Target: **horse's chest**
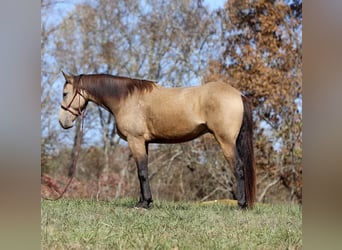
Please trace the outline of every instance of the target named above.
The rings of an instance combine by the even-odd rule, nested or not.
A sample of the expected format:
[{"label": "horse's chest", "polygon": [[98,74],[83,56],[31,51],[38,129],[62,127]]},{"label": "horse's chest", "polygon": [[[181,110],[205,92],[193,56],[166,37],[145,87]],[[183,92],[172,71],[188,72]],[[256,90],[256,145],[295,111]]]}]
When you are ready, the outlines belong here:
[{"label": "horse's chest", "polygon": [[121,135],[123,138],[130,134],[131,135],[138,135],[136,136],[142,135],[145,131],[146,126],[144,113],[142,108],[141,105],[135,105],[121,110],[116,116],[115,118],[118,131]]}]

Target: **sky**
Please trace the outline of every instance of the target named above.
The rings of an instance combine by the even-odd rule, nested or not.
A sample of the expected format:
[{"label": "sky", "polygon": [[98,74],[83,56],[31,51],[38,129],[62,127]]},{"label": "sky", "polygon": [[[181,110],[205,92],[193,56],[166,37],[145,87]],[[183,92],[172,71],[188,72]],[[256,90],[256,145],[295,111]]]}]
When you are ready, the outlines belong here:
[{"label": "sky", "polygon": [[[63,13],[67,13],[67,12],[72,10],[76,4],[83,2],[82,0],[74,0],[72,3],[62,2],[58,4],[57,10],[60,14],[61,19],[63,17]],[[224,5],[227,0],[204,0],[204,4],[208,6],[210,10],[214,10],[224,6]],[[55,19],[51,21],[60,21]],[[55,17],[53,18],[57,18],[57,19],[59,18]]]},{"label": "sky", "polygon": [[210,9],[212,10],[217,9],[224,6],[224,5],[227,0],[205,0],[204,3],[209,6]]}]

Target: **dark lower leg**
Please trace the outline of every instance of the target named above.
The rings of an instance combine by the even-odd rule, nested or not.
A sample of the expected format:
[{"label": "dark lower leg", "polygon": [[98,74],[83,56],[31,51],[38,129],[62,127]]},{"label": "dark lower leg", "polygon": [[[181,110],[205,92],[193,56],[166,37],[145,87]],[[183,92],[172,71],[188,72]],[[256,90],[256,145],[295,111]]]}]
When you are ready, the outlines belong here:
[{"label": "dark lower leg", "polygon": [[143,160],[137,161],[138,175],[139,180],[140,184],[140,188],[141,192],[140,199],[136,207],[139,207],[148,208],[150,204],[152,201],[152,197],[150,189],[148,174],[148,165],[147,155]]}]

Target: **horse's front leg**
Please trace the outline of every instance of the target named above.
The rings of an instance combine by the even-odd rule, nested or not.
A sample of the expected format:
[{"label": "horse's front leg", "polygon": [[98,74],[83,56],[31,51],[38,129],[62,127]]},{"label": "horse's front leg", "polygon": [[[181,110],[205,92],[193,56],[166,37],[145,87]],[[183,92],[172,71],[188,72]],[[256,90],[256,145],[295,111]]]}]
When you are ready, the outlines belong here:
[{"label": "horse's front leg", "polygon": [[138,170],[138,179],[139,177],[140,187],[141,193],[139,201],[136,205],[136,207],[149,208],[150,204],[152,201],[152,195],[150,189],[148,173],[148,163],[147,154],[142,160],[136,161],[137,166]]},{"label": "horse's front leg", "polygon": [[141,193],[139,201],[136,206],[137,207],[145,208],[149,208],[150,204],[152,201],[152,197],[150,189],[148,173],[148,162],[147,145],[144,139],[133,137],[128,137],[127,140],[131,151],[136,162],[139,181],[140,183],[140,189]]}]

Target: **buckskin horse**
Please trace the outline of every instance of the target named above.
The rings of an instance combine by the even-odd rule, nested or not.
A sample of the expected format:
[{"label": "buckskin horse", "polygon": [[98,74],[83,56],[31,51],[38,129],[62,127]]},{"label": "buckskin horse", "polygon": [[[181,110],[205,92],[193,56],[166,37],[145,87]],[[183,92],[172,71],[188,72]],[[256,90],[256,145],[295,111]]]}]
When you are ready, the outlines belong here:
[{"label": "buckskin horse", "polygon": [[59,123],[65,129],[71,128],[74,121],[86,107],[89,101],[93,102],[109,111],[115,117],[118,135],[126,141],[136,162],[141,194],[136,207],[149,208],[152,201],[148,173],[148,143],[180,143],[194,139],[206,133],[212,133],[219,144],[228,163],[233,166],[237,187],[236,197],[240,208],[251,208],[255,200],[256,186],[252,135],[253,135],[251,102],[244,95],[227,83],[220,81],[209,82],[201,86],[169,88],[164,87],[152,81],[103,74],[73,75],[63,73],[65,80],[63,91],[63,98],[59,115]]}]

